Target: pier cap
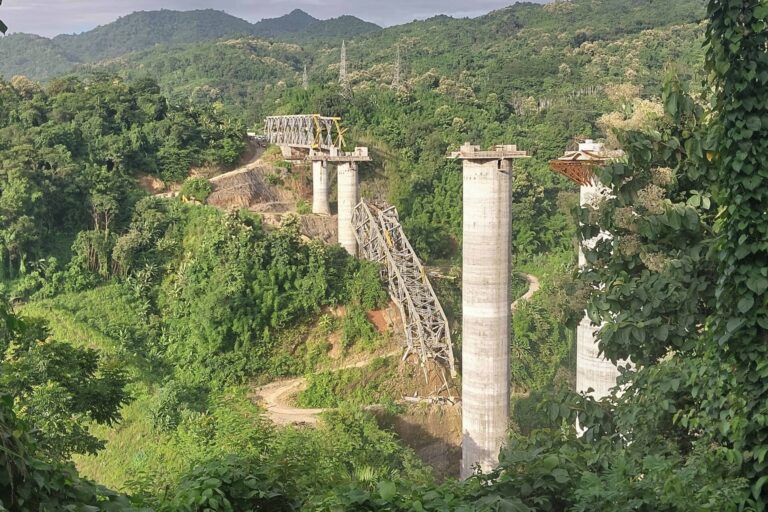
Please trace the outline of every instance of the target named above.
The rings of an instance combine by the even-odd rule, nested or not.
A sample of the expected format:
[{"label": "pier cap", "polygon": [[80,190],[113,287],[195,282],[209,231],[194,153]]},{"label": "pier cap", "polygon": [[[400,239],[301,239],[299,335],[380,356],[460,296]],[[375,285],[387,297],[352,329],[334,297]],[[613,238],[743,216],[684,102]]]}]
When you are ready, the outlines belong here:
[{"label": "pier cap", "polygon": [[473,145],[469,143],[465,143],[459,151],[450,153],[448,159],[471,160],[505,160],[527,158],[531,156],[525,151],[518,150],[516,145],[497,145],[488,150],[482,150],[480,146]]},{"label": "pier cap", "polygon": [[370,156],[368,147],[355,147],[354,151],[350,152],[341,151],[336,147],[331,147],[329,151],[322,151],[312,150],[307,158],[310,161],[319,161],[337,163],[364,162],[369,162],[373,160]]},{"label": "pier cap", "polygon": [[602,143],[597,143],[588,138],[585,142],[579,144],[578,150],[572,151],[567,151],[563,157],[549,162],[550,167],[553,171],[566,177],[578,184],[582,186],[592,186],[595,182],[595,168],[606,165],[624,156],[622,151],[607,150]]}]

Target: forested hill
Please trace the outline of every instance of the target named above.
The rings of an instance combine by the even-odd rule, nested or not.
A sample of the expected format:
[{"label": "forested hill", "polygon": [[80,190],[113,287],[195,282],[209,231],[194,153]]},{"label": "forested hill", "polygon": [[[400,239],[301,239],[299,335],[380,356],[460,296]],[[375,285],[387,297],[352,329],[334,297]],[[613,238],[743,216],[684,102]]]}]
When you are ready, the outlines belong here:
[{"label": "forested hill", "polygon": [[34,79],[43,80],[72,70],[76,65],[106,60],[160,45],[193,43],[240,36],[252,36],[266,38],[284,38],[300,40],[315,39],[339,39],[379,30],[380,26],[349,16],[326,20],[319,20],[298,9],[281,17],[263,20],[254,24],[220,11],[209,9],[183,12],[170,10],[136,12],[90,31],[75,35],[62,35],[49,39],[29,34],[16,34],[0,39],[0,75],[9,78],[16,75],[24,75]]},{"label": "forested hill", "polygon": [[[701,67],[703,0],[682,0],[660,8],[659,2],[643,0],[576,0],[545,5],[528,3],[519,4],[473,19],[456,19],[444,15],[347,38],[350,79],[354,91],[391,86],[397,51],[401,51],[403,91],[430,90],[456,104],[471,104],[493,93],[512,110],[520,111],[531,98],[545,106],[600,84],[630,82],[640,87],[644,95],[659,95],[665,68],[671,66],[687,73]],[[339,39],[299,45],[295,40],[267,41],[252,36],[150,49],[114,61],[95,65],[96,69],[136,78],[148,76],[158,80],[166,93],[177,100],[219,101],[252,123],[274,112],[276,105],[285,105],[284,90],[301,84],[303,67],[307,64],[311,86],[327,88],[338,81]],[[329,99],[319,107],[325,112],[341,114],[340,105]],[[346,19],[325,21],[324,28],[339,24],[348,27]],[[313,33],[323,27],[314,23],[301,34]]]},{"label": "forested hill", "polygon": [[[709,23],[704,21],[703,0],[560,0],[547,4],[520,4],[473,19],[434,18],[346,38],[350,86],[339,84],[339,40],[322,39],[323,29],[301,12],[260,25],[276,34],[268,39],[244,33],[208,41],[170,42],[97,63],[41,84],[20,75],[0,82],[0,433],[0,510],[189,511],[195,510],[344,511],[617,511],[764,510],[768,501],[766,403],[768,272],[765,267],[768,128],[767,10],[762,0],[709,0]],[[516,144],[532,157],[516,161],[510,180],[512,269],[540,278],[540,290],[516,308],[510,326],[510,430],[496,471],[460,482],[447,479],[462,431],[453,383],[392,356],[401,333],[376,266],[353,258],[341,247],[302,237],[303,223],[324,220],[310,214],[311,169],[284,161],[279,147],[249,148],[245,132],[265,115],[315,112],[342,117],[348,146],[369,146],[373,162],[359,167],[361,197],[395,205],[410,244],[431,271],[461,362],[463,172],[444,155],[462,144]],[[633,361],[621,374],[621,395],[597,400],[570,392],[576,379],[575,327],[586,311],[600,329],[600,349],[612,361]],[[583,138],[625,150],[626,158],[595,171],[612,192],[579,210],[579,188],[547,164]],[[307,383],[289,407],[330,408],[314,428],[275,427],[258,399],[273,383]],[[61,68],[82,58],[51,39],[28,40]],[[613,236],[585,246],[586,270],[577,273],[577,246],[603,232]],[[444,404],[409,403],[441,392],[453,395]],[[24,65],[24,39],[8,38],[18,52],[16,65]],[[519,297],[527,283],[517,274],[510,291]],[[394,84],[396,55],[401,56],[400,80]],[[347,18],[323,23],[349,29]],[[244,170],[206,179],[249,162]],[[309,87],[300,80],[307,65]]]},{"label": "forested hill", "polygon": [[106,59],[165,43],[189,43],[242,34],[252,34],[253,24],[220,11],[210,10],[182,12],[167,10],[137,12],[121,18],[111,23],[77,35],[60,35],[53,38],[53,42],[69,53],[76,56],[84,62]]}]

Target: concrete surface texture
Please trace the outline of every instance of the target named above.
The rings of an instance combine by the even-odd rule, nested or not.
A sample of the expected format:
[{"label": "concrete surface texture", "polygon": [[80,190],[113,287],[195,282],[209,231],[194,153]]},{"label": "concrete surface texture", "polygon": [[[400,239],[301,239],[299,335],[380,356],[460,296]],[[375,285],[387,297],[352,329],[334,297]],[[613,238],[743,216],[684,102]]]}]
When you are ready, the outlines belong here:
[{"label": "concrete surface texture", "polygon": [[477,160],[465,159],[463,174],[464,199],[463,252],[463,282],[462,407],[463,451],[461,473],[462,478],[470,477],[477,464],[485,472],[497,466],[499,452],[508,430],[510,361],[509,349],[510,329],[510,252],[511,160]]},{"label": "concrete surface texture", "polygon": [[359,201],[359,193],[358,170],[357,164],[353,162],[339,163],[337,168],[338,176],[338,237],[340,245],[346,249],[353,256],[357,256],[357,243],[352,219],[354,210]]},{"label": "concrete surface texture", "polygon": [[[610,390],[616,385],[616,380],[619,374],[618,368],[610,361],[601,356],[596,336],[601,326],[594,326],[586,314],[577,328],[577,371],[576,392],[585,392],[593,388],[592,396],[598,400],[610,394]],[[582,186],[580,192],[580,203],[582,207],[599,207],[600,198],[610,192],[598,182],[591,186]],[[610,233],[602,232],[594,238],[584,242],[584,246],[591,247],[601,240],[610,239]],[[579,264],[582,268],[587,264],[582,247],[579,247]]]},{"label": "concrete surface texture", "polygon": [[313,181],[313,204],[312,211],[314,214],[331,215],[329,200],[329,174],[328,163],[321,161],[312,161]]}]

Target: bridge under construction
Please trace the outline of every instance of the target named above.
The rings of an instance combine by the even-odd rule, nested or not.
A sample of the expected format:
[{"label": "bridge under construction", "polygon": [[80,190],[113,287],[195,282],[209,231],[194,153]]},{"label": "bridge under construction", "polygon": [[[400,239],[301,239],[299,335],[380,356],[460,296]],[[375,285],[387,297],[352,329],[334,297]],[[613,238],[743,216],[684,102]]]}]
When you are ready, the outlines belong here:
[{"label": "bridge under construction", "polygon": [[[510,413],[510,329],[511,221],[511,186],[515,160],[529,157],[514,145],[500,145],[487,150],[466,143],[448,158],[461,161],[463,169],[462,370],[462,416],[463,432],[461,474],[464,479],[471,476],[478,465],[484,472],[496,467],[501,447],[508,433]],[[352,152],[343,152],[343,132],[338,119],[310,115],[306,116],[283,116],[267,118],[266,127],[269,142],[283,146],[283,152],[313,164],[313,214],[330,214],[329,193],[329,165],[335,165],[338,173],[338,219],[339,243],[351,254],[379,263],[391,297],[399,308],[405,329],[406,355],[416,353],[424,366],[430,360],[445,364],[455,376],[456,367],[448,321],[422,265],[405,235],[394,207],[359,200],[358,162],[371,161],[367,148],[357,148]],[[579,331],[579,387],[601,385],[607,390],[615,381],[615,367],[601,360],[594,348],[594,329],[589,337],[584,324]],[[603,159],[587,153],[596,148],[584,146],[584,155],[569,155],[553,163],[554,170],[570,177],[584,187],[594,186],[591,168]],[[581,357],[582,346],[589,349]],[[602,372],[592,371],[597,364]]]},{"label": "bridge under construction", "polygon": [[280,146],[287,146],[293,148],[323,150],[329,151],[335,148],[341,148],[345,145],[344,136],[344,131],[340,123],[341,119],[337,117],[328,117],[317,114],[299,115],[271,116],[266,118],[265,125],[266,136],[270,143]]}]

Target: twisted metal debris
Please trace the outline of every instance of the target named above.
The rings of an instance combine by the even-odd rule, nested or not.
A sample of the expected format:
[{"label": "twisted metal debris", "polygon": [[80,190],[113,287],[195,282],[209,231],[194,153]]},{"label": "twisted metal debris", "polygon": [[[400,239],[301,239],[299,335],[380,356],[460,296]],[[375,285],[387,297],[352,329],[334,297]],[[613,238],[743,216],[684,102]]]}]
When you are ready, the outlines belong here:
[{"label": "twisted metal debris", "polygon": [[429,359],[438,360],[448,366],[452,376],[456,375],[449,325],[445,314],[429,281],[424,268],[407,239],[402,229],[396,208],[388,205],[375,205],[362,201],[355,208],[352,220],[360,250],[361,257],[382,264],[382,276],[387,280],[389,294],[400,310],[405,328],[407,348],[405,358],[411,353],[417,353],[423,364]]}]

